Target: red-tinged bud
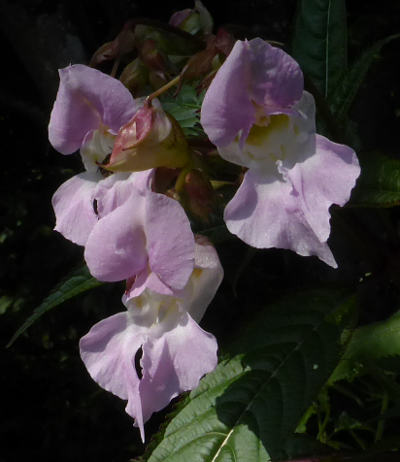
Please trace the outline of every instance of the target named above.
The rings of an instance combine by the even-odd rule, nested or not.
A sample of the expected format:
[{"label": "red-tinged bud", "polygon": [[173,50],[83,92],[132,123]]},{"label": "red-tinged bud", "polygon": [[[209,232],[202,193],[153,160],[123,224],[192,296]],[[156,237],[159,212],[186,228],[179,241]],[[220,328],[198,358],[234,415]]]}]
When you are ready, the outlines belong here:
[{"label": "red-tinged bud", "polygon": [[136,59],[127,65],[124,69],[120,76],[120,81],[137,97],[142,95],[148,82],[149,78],[149,73],[146,67],[140,59],[136,57]]},{"label": "red-tinged bud", "polygon": [[161,71],[150,70],[149,75],[149,82],[151,86],[154,90],[156,90],[162,87],[168,83],[168,79],[165,74]]},{"label": "red-tinged bud", "polygon": [[120,129],[116,139],[110,161],[104,168],[113,171],[140,171],[158,167],[180,168],[187,164],[189,157],[188,145],[181,128],[174,118],[164,112],[157,100],[152,103],[146,102],[130,121]]},{"label": "red-tinged bud", "polygon": [[140,57],[143,62],[149,69],[159,71],[166,71],[168,67],[167,63],[167,59],[157,46],[157,42],[150,38],[145,40],[140,44],[139,53]]},{"label": "red-tinged bud", "polygon": [[220,27],[217,32],[215,45],[219,53],[221,53],[227,56],[229,55],[233,47],[236,40],[235,39],[233,35],[229,33],[226,29]]},{"label": "red-tinged bud", "polygon": [[209,181],[201,171],[197,170],[192,170],[185,176],[184,189],[184,198],[185,204],[188,209],[194,216],[207,223],[214,206],[214,191]]},{"label": "red-tinged bud", "polygon": [[216,41],[215,36],[209,36],[206,49],[199,52],[192,56],[188,61],[182,72],[182,78],[186,80],[193,80],[198,79],[206,74],[208,74],[212,68],[213,60],[217,53],[217,50],[215,45]]},{"label": "red-tinged bud", "polygon": [[131,52],[135,47],[135,43],[134,28],[132,22],[128,21],[124,26],[122,30],[112,42],[108,42],[102,45],[93,55],[91,59],[89,64],[91,67],[95,67],[101,64],[106,61],[116,59],[127,53]]}]

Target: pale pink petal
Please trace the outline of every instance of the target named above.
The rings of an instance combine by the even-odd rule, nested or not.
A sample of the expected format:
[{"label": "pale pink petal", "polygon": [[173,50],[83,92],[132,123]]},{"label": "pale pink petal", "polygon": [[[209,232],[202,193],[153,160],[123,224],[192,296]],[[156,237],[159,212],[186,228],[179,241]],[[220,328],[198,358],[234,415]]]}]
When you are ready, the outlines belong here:
[{"label": "pale pink petal", "polygon": [[60,186],[54,194],[52,199],[52,203],[56,218],[56,223],[55,230],[59,232],[66,238],[79,245],[85,245],[89,235],[98,220],[95,210],[94,198],[97,185],[101,178],[100,174],[87,172],[74,176]]},{"label": "pale pink petal", "polygon": [[140,427],[141,436],[144,441],[143,420],[139,387],[140,381],[135,368],[135,356],[141,346],[147,340],[148,327],[135,323],[128,312],[122,312],[105,319],[93,326],[90,330],[80,341],[80,351],[81,357],[90,375],[101,387],[123,399],[128,401],[126,409],[127,413],[136,419],[136,423]]},{"label": "pale pink petal", "polygon": [[64,154],[71,154],[80,148],[87,133],[99,128],[101,124],[106,126],[114,133],[133,116],[137,109],[136,105],[128,89],[119,81],[95,69],[78,64],[60,70],[60,85],[51,115],[49,126],[49,139],[54,148]]},{"label": "pale pink petal", "polygon": [[197,235],[195,249],[195,268],[193,271],[188,283],[184,289],[183,302],[184,307],[196,322],[200,322],[208,306],[214,297],[217,290],[223,279],[224,272],[216,251],[212,244],[206,238]]},{"label": "pale pink petal", "polygon": [[92,275],[99,280],[112,282],[130,278],[144,269],[147,265],[146,236],[142,225],[145,219],[146,199],[133,188],[128,200],[99,220],[89,236],[85,249],[85,260]]},{"label": "pale pink petal", "polygon": [[298,64],[294,59],[281,49],[270,45],[265,41],[259,38],[255,38],[247,43],[251,69],[251,84],[250,91],[254,102],[265,109],[266,114],[273,114],[285,112],[301,99],[303,91],[303,74]]},{"label": "pale pink petal", "polygon": [[99,217],[103,217],[124,203],[130,196],[133,189],[143,195],[147,192],[151,191],[151,182],[154,172],[153,170],[147,170],[147,171],[132,173],[114,173],[102,181],[96,192],[96,199],[98,202],[98,211]]},{"label": "pale pink petal", "polygon": [[152,413],[161,409],[167,405],[171,399],[184,391],[193,389],[197,386],[201,377],[215,368],[217,364],[217,342],[213,335],[204,331],[188,314],[184,312],[175,327],[165,333],[159,338],[152,338],[143,345],[143,356],[141,362],[143,370],[143,377],[140,383],[140,391],[144,421],[148,420]]},{"label": "pale pink petal", "polygon": [[227,146],[241,131],[242,138],[246,138],[251,127],[255,121],[255,108],[251,100],[251,75],[249,57],[245,42],[237,41],[227,59],[218,71],[206,93],[201,110],[201,123],[207,135],[212,142],[218,146]]},{"label": "pale pink petal", "polygon": [[354,151],[347,146],[334,143],[322,136],[316,135],[316,151],[314,155],[309,157],[303,162],[296,164],[293,169],[288,171],[288,177],[297,193],[302,205],[302,210],[306,219],[321,242],[327,241],[330,233],[330,218],[329,209],[332,204],[342,206],[349,200],[351,192],[360,173],[359,163]]},{"label": "pale pink petal", "polygon": [[303,200],[299,194],[288,181],[278,174],[274,176],[260,176],[257,172],[250,170],[245,174],[244,180],[233,198],[225,208],[224,217],[227,226],[230,231],[252,247],[261,248],[275,248],[290,249],[303,256],[315,255],[330,266],[337,267],[335,260],[326,242],[320,240],[316,232],[308,221],[303,209]]},{"label": "pale pink petal", "polygon": [[303,90],[303,78],[302,73],[297,63],[281,49],[273,47],[263,40],[257,38],[250,41],[237,41],[231,52],[224,63],[218,71],[205,96],[201,111],[201,123],[210,140],[219,147],[227,146],[239,135],[241,146],[247,137],[252,126],[256,121],[257,112],[261,111],[264,115],[285,113],[289,114],[293,112],[292,107],[300,100]]},{"label": "pale pink petal", "polygon": [[147,241],[147,249],[149,257],[149,265],[151,270],[163,284],[173,290],[178,290],[183,288],[187,282],[193,270],[194,258],[194,238],[191,230],[189,221],[181,205],[176,201],[164,195],[156,193],[152,193],[147,195],[145,230]]}]

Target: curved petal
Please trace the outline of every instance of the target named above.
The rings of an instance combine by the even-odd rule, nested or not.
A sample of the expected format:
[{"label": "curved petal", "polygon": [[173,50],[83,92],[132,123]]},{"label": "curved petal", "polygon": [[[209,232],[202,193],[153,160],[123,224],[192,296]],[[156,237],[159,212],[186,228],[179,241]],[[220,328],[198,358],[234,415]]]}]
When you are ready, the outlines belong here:
[{"label": "curved petal", "polygon": [[143,416],[144,422],[155,412],[163,408],[176,396],[184,391],[193,389],[197,386],[201,377],[215,368],[217,364],[217,342],[213,335],[204,331],[188,314],[184,313],[175,327],[158,338],[150,338],[143,346],[143,356],[141,361],[143,376],[139,386],[141,398]]},{"label": "curved petal", "polygon": [[251,127],[255,121],[255,108],[251,101],[251,95],[248,90],[251,86],[251,75],[248,52],[245,42],[237,41],[227,59],[218,71],[206,93],[202,104],[201,113],[201,124],[210,140],[218,146],[225,146],[232,142],[241,130],[245,139]]},{"label": "curved petal", "polygon": [[79,245],[85,245],[89,235],[98,220],[94,207],[94,199],[95,193],[98,183],[101,179],[101,175],[92,173],[82,173],[71,178],[60,186],[54,194],[52,198],[52,203],[56,218],[56,225],[54,229],[59,232],[66,238]]},{"label": "curved petal", "polygon": [[289,108],[299,101],[302,95],[304,86],[303,75],[299,65],[293,58],[281,49],[270,45],[265,41],[259,38],[255,38],[248,42],[251,71],[252,75],[251,90],[253,101],[264,108],[266,114],[273,114],[285,112]]},{"label": "curved petal", "polygon": [[127,200],[129,199],[133,189],[143,195],[147,192],[151,191],[151,183],[154,172],[154,170],[147,170],[147,171],[132,173],[114,173],[103,180],[96,191],[96,199],[98,202],[98,211],[99,217],[103,217],[121,205]]},{"label": "curved petal", "polygon": [[270,115],[267,125],[253,125],[243,145],[236,139],[225,147],[218,147],[218,151],[222,157],[230,162],[253,169],[268,175],[276,171],[276,160],[280,160],[286,168],[292,168],[296,163],[305,159],[315,153],[315,105],[313,96],[304,90],[301,100],[293,108],[293,115],[281,114]]},{"label": "curved petal", "polygon": [[119,81],[95,69],[78,64],[60,70],[60,85],[50,118],[49,129],[49,139],[54,148],[64,154],[71,154],[80,148],[87,133],[104,125],[114,133],[133,116],[137,109],[136,105],[128,89]]},{"label": "curved petal", "polygon": [[130,197],[121,205],[99,220],[89,236],[85,249],[85,260],[92,275],[99,280],[112,282],[130,278],[144,269],[147,265],[146,237],[143,225],[145,218],[146,199],[133,188]]},{"label": "curved petal", "polygon": [[122,399],[128,400],[126,410],[135,420],[140,429],[142,438],[144,441],[144,433],[141,400],[139,388],[140,380],[135,368],[135,355],[147,338],[148,328],[137,324],[133,321],[128,312],[122,312],[107,318],[94,325],[90,330],[80,341],[80,355],[91,377],[104,389],[111,392]]},{"label": "curved petal", "polygon": [[193,318],[196,322],[200,322],[207,308],[214,297],[223,278],[224,272],[216,251],[212,244],[208,240],[202,236],[196,236],[195,255],[195,268],[193,271],[188,283],[185,288],[182,303],[184,308]]},{"label": "curved petal", "polygon": [[305,256],[315,255],[330,266],[337,268],[335,260],[325,240],[321,241],[312,226],[307,220],[303,208],[303,200],[300,194],[295,190],[289,182],[278,176],[260,176],[257,172],[250,170],[245,175],[244,180],[233,198],[225,208],[224,218],[229,230],[249,245],[258,248],[270,248],[274,247],[293,250],[300,255]]},{"label": "curved petal", "polygon": [[330,218],[329,209],[332,204],[342,206],[349,200],[351,192],[360,173],[359,163],[354,151],[347,146],[334,143],[322,136],[316,135],[316,151],[314,155],[307,158],[304,162],[296,164],[293,169],[288,171],[287,175],[298,195],[301,204],[301,208],[307,221],[320,241],[324,242],[328,239],[330,232]]},{"label": "curved petal", "polygon": [[160,281],[174,291],[182,289],[186,284],[192,272],[194,263],[194,237],[190,227],[189,221],[181,205],[176,201],[164,195],[156,193],[151,193],[147,195],[146,206],[146,212],[145,231],[147,239],[147,247],[149,258],[149,265],[151,270],[157,277]]},{"label": "curved petal", "polygon": [[201,123],[210,140],[219,147],[223,147],[231,143],[239,134],[241,145],[247,137],[252,126],[256,122],[257,114],[257,108],[260,107],[264,117],[270,114],[291,113],[291,107],[300,100],[303,89],[303,76],[298,64],[287,54],[283,50],[273,47],[263,40],[257,38],[250,41],[237,41],[227,59],[218,71],[205,96],[201,111]]}]

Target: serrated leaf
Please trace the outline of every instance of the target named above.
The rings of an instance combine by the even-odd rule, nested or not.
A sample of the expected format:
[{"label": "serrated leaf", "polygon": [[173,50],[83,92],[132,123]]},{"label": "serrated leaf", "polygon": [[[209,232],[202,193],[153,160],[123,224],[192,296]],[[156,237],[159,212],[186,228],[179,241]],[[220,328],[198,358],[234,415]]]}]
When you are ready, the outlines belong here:
[{"label": "serrated leaf", "polygon": [[292,55],[299,63],[302,69],[311,79],[321,94],[328,98],[337,85],[347,64],[347,37],[345,0],[301,0],[299,3],[294,35],[292,45]]},{"label": "serrated leaf", "polygon": [[[337,310],[349,312],[354,308],[355,300],[342,292],[329,290],[300,293],[283,299],[263,311],[230,350],[232,358],[222,362],[215,371],[203,379],[199,387],[190,394],[187,404],[170,423],[166,429],[164,437],[147,462],[266,462],[272,458],[277,459],[292,456],[283,450],[286,440],[291,437],[302,415],[312,402],[338,361],[341,349],[340,338],[343,328],[337,316],[330,317],[328,322],[325,316]],[[347,318],[341,314],[341,323]]]},{"label": "serrated leaf", "polygon": [[375,152],[371,152],[358,155],[361,166],[361,174],[356,187],[352,194],[350,205],[368,207],[392,207],[400,204],[400,160],[381,154]]},{"label": "serrated leaf", "polygon": [[330,98],[329,101],[333,114],[340,120],[344,120],[363,81],[370,67],[380,52],[383,46],[395,39],[400,37],[400,34],[395,34],[379,41],[362,54],[360,58],[354,63],[349,71],[345,73]]},{"label": "serrated leaf", "polygon": [[172,96],[168,95],[162,98],[161,99],[162,105],[165,111],[169,113],[177,120],[186,136],[195,136],[203,134],[200,124],[200,110],[204,94],[197,95],[195,88],[187,84],[183,84],[176,99]]},{"label": "serrated leaf", "polygon": [[400,311],[387,320],[361,327],[355,330],[348,344],[345,352],[337,367],[330,378],[328,383],[333,383],[339,380],[346,379],[351,379],[363,372],[365,364],[372,361],[390,357],[400,356]]},{"label": "serrated leaf", "polygon": [[7,348],[11,346],[19,336],[25,332],[29,327],[48,311],[63,303],[63,302],[91,289],[99,286],[104,283],[97,280],[91,276],[86,266],[75,271],[71,274],[52,291],[38,307],[34,309],[33,313],[14,334],[7,345]]}]

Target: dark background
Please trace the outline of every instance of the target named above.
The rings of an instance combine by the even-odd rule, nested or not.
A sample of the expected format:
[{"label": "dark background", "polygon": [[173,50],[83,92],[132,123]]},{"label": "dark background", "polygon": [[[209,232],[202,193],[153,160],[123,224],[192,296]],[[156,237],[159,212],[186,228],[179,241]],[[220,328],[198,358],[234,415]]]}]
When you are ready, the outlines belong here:
[{"label": "dark background", "polygon": [[[163,2],[118,0],[108,1],[0,0],[1,77],[0,98],[1,155],[0,212],[0,462],[32,460],[51,461],[127,461],[143,452],[137,431],[124,411],[124,403],[101,389],[90,379],[79,357],[78,340],[95,322],[122,309],[120,302],[121,285],[106,285],[67,303],[47,314],[8,350],[5,345],[14,332],[55,285],[69,272],[82,264],[82,250],[52,231],[54,220],[50,202],[52,194],[61,183],[81,169],[79,156],[61,156],[48,145],[47,126],[58,83],[57,69],[72,63],[87,63],[91,55],[101,44],[114,38],[126,20],[132,17],[145,17],[166,21],[174,11],[192,6],[190,1]],[[314,259],[303,259],[289,252],[271,250],[258,253],[252,260],[252,272],[243,272],[235,293],[232,289],[233,269],[246,253],[246,248],[236,241],[220,246],[219,251],[226,270],[226,280],[204,320],[204,327],[216,334],[223,345],[240,325],[243,306],[250,307],[253,301],[267,300],[269,294],[316,285],[320,282],[351,284],[373,265],[385,271],[388,266],[400,267],[398,240],[394,243],[374,222],[376,211],[371,211],[369,215],[352,215],[355,225],[367,230],[378,253],[378,261],[368,262],[350,244],[342,245],[333,232],[332,244],[342,269],[336,273]],[[400,47],[398,41],[387,46],[376,60],[352,110],[352,118],[357,123],[364,150],[377,149],[390,154],[399,154],[398,142],[400,106],[398,59]],[[238,38],[258,36],[289,43],[296,7],[295,0],[238,0],[205,2],[217,25],[230,24]],[[397,1],[348,2],[349,61],[377,40],[399,31],[400,5]],[[366,289],[371,306],[378,303],[378,309],[367,310],[366,318],[379,319],[390,313],[399,296],[398,284],[374,280]],[[147,425],[147,436],[155,432],[164,418],[162,412]],[[389,219],[398,226],[397,212],[390,212]]]}]

